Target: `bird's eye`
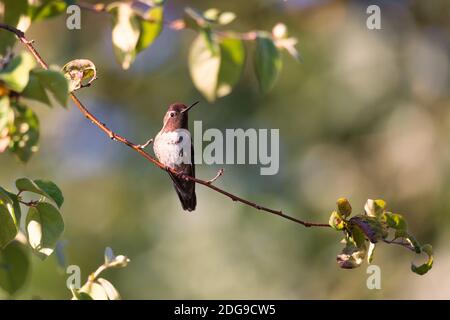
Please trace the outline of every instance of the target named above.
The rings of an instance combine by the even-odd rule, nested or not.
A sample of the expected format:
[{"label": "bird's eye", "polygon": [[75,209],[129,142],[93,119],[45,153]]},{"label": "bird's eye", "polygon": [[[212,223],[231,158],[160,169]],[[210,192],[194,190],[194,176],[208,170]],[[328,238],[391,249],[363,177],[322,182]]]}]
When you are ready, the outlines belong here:
[{"label": "bird's eye", "polygon": [[175,116],[175,112],[171,112],[170,115],[170,117],[174,117]]}]

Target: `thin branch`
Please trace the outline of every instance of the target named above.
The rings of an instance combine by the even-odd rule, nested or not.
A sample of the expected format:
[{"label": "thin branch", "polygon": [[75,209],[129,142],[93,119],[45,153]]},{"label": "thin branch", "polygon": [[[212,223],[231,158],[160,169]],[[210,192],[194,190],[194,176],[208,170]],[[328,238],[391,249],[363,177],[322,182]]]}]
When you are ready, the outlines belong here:
[{"label": "thin branch", "polygon": [[[102,14],[100,13],[110,14],[110,12],[106,10],[106,5],[101,3],[93,4],[81,2],[77,2],[77,5],[82,9],[93,12],[93,13]],[[162,20],[163,24],[167,26],[171,29],[176,31],[181,30],[186,28],[186,26],[183,20],[179,19],[171,21]],[[157,20],[140,15],[141,18],[146,21],[152,23],[157,23],[161,21]]]},{"label": "thin branch", "polygon": [[[235,195],[218,187],[207,181],[193,177],[181,174],[175,170],[167,167],[142,149],[142,145],[135,144],[124,137],[114,132],[110,129],[90,112],[82,103],[75,94],[71,93],[70,98],[83,115],[107,135],[111,140],[119,142],[128,146],[147,160],[163,170],[168,171],[184,179],[189,180],[202,185],[215,191],[229,198],[234,201],[240,202],[248,206],[252,207],[261,211],[273,214],[302,225],[306,227],[330,227],[329,224],[308,222],[288,215],[279,210],[277,210],[262,206],[258,204]],[[23,32],[13,27],[0,23],[0,28],[15,33],[19,39],[33,55],[41,66],[45,69],[49,69],[47,63],[43,60],[30,41],[28,41]]]},{"label": "thin branch", "polygon": [[148,141],[141,145],[138,145],[140,149],[145,149],[149,144],[153,143],[153,138],[149,139]]},{"label": "thin branch", "polygon": [[19,200],[19,204],[20,203],[29,207],[33,207],[35,206],[40,202],[38,201],[33,201],[35,200],[27,202],[22,200]]},{"label": "thin branch", "polygon": [[18,202],[29,207],[35,206],[40,202],[36,200],[27,201],[23,201],[22,196],[23,190],[20,190],[16,195]]},{"label": "thin branch", "polygon": [[14,27],[10,26],[6,24],[0,23],[0,28],[9,31],[13,33],[17,36],[21,43],[23,43],[32,54],[37,61],[41,66],[43,68],[47,70],[48,69],[48,65],[46,63],[35,49],[33,46],[33,40],[29,41],[25,36],[24,32]]},{"label": "thin branch", "polygon": [[93,4],[90,3],[78,2],[78,0],[76,4],[82,9],[94,12],[95,13],[108,13],[106,10],[106,5],[101,3]]},{"label": "thin branch", "polygon": [[259,34],[255,31],[251,31],[244,33],[239,33],[231,31],[221,31],[215,30],[214,33],[220,38],[237,38],[241,40],[248,41],[252,41],[256,39],[258,35]]},{"label": "thin branch", "polygon": [[[257,32],[253,31],[242,33],[228,31],[224,31],[214,30],[213,32],[220,38],[225,38],[229,37],[238,38],[245,41],[251,41],[257,39]],[[95,4],[86,3],[82,2],[77,2],[77,5],[82,9],[90,11],[94,13],[102,13],[111,14],[106,9],[106,5],[101,3]],[[188,28],[188,27],[182,18],[170,21],[164,20],[162,21],[164,25],[175,31],[183,30]],[[140,15],[142,19],[148,22],[154,23],[158,23],[160,21],[153,19]]]},{"label": "thin branch", "polygon": [[207,181],[210,185],[211,184],[214,182],[220,177],[224,174],[224,169],[222,169],[224,168],[220,169],[217,173],[215,177]]},{"label": "thin branch", "polygon": [[393,244],[402,246],[412,251],[415,251],[414,247],[409,243],[408,242],[400,241],[395,241],[395,239],[391,240],[384,239],[383,242],[387,243],[388,244]]},{"label": "thin branch", "polygon": [[97,270],[89,275],[87,283],[91,283],[95,282],[102,272],[109,268],[107,264],[103,264],[97,268]]}]

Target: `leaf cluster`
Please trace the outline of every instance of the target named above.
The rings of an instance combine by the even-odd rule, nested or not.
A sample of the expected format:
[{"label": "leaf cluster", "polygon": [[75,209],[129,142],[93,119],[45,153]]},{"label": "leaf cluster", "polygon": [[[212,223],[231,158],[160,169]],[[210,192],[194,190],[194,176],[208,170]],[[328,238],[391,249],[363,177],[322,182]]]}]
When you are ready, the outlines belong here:
[{"label": "leaf cluster", "polygon": [[105,257],[104,263],[94,272],[89,276],[87,282],[79,289],[72,287],[70,289],[72,293],[72,300],[120,300],[121,297],[118,291],[110,281],[100,277],[101,273],[108,269],[119,268],[125,268],[131,260],[127,256],[121,255],[116,256],[111,248],[107,247],[105,250],[104,259]]},{"label": "leaf cluster", "polygon": [[9,150],[23,162],[27,162],[33,154],[37,152],[39,148],[40,127],[39,120],[36,114],[28,105],[28,101],[33,100],[51,107],[52,105],[50,97],[59,104],[65,107],[67,106],[69,90],[69,83],[63,74],[55,68],[44,70],[37,67],[34,59],[30,53],[24,51],[15,56],[11,56],[1,64],[0,73],[0,153]]},{"label": "leaf cluster", "polygon": [[345,237],[342,241],[345,246],[342,251],[337,257],[338,264],[341,268],[348,269],[352,269],[361,265],[366,257],[368,264],[372,263],[375,247],[380,242],[400,245],[418,254],[425,253],[428,258],[424,263],[419,266],[411,263],[411,270],[415,273],[421,275],[425,274],[432,268],[433,262],[433,253],[432,246],[428,244],[422,245],[411,235],[408,229],[407,223],[403,216],[397,213],[393,213],[386,210],[386,202],[380,199],[376,200],[368,199],[365,205],[363,213],[350,217],[352,212],[352,208],[349,201],[344,198],[337,199],[337,209],[331,213],[329,221],[330,226],[336,230],[343,232]]},{"label": "leaf cluster", "polygon": [[[60,209],[64,201],[63,193],[54,182],[47,180],[23,178],[16,180],[17,193],[11,192],[0,186],[0,288],[12,295],[23,286],[28,276],[30,261],[27,247],[41,259],[45,259],[52,254],[64,230],[64,224]],[[22,207],[27,208],[26,216],[22,216]]]}]

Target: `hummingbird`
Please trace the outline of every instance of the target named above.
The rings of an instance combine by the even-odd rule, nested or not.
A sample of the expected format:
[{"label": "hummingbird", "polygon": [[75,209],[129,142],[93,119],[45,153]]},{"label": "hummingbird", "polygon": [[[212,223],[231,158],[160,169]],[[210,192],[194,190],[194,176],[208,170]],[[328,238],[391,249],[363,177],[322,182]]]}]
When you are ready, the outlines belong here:
[{"label": "hummingbird", "polygon": [[[191,136],[188,127],[188,111],[198,103],[198,101],[188,107],[181,103],[175,103],[170,105],[163,119],[163,127],[156,136],[153,143],[153,149],[155,154],[159,161],[167,167],[187,176],[195,177],[194,153]],[[197,201],[195,191],[195,182],[187,180],[172,173],[168,172],[180,201],[182,206],[183,210],[191,211],[195,210]]]}]

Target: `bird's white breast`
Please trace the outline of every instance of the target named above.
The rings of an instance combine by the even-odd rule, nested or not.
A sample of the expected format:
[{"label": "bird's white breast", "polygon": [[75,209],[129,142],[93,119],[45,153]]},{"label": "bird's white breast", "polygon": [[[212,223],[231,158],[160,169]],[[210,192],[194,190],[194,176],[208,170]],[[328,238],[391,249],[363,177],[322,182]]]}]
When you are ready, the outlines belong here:
[{"label": "bird's white breast", "polygon": [[187,164],[191,164],[191,136],[189,131],[185,129],[178,129],[168,132],[159,132],[155,139],[154,144],[154,150],[155,154],[161,163],[169,167],[174,168],[182,163]]}]

